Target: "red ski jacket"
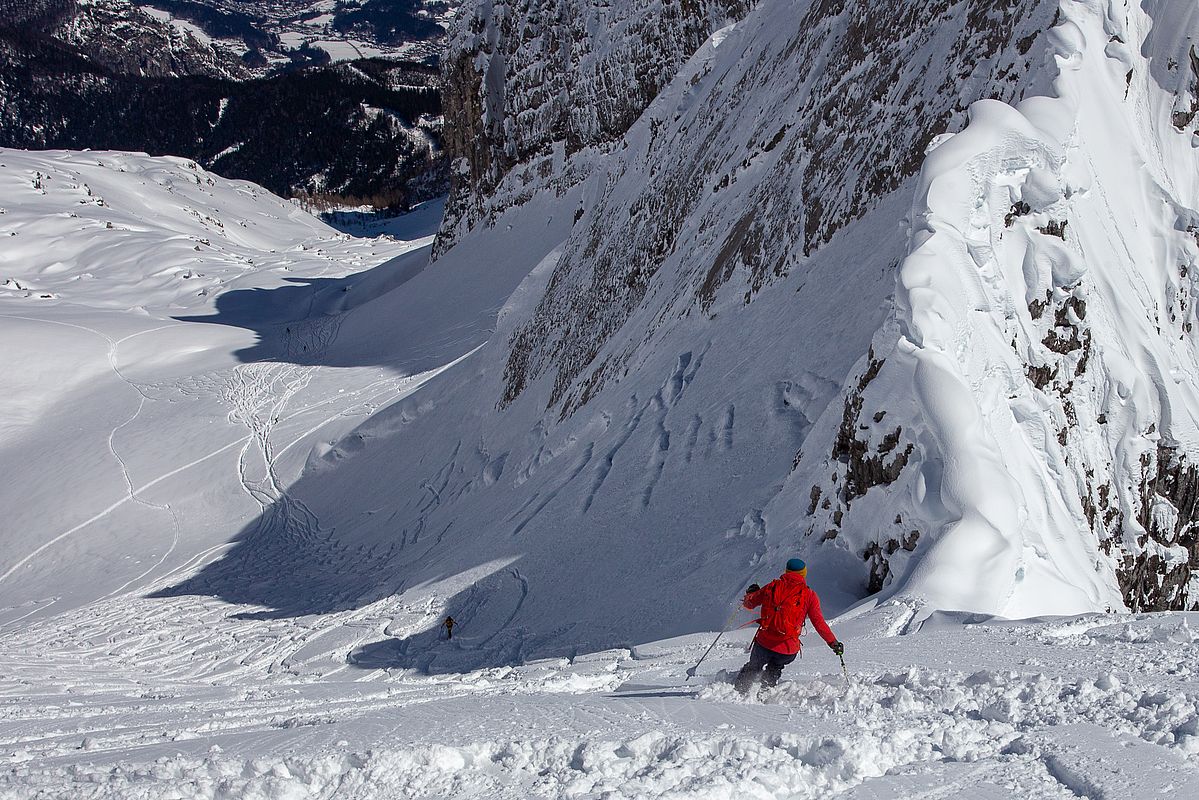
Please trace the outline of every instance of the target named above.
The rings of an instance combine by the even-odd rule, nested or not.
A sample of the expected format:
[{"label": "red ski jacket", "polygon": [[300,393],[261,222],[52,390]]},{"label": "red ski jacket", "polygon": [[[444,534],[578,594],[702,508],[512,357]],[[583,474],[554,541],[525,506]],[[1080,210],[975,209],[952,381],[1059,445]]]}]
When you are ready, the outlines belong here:
[{"label": "red ski jacket", "polygon": [[747,593],[744,600],[744,607],[751,610],[769,602],[777,607],[794,604],[798,607],[794,618],[798,620],[798,625],[792,635],[783,634],[771,629],[760,628],[755,638],[756,642],[766,648],[785,655],[793,655],[801,650],[800,634],[804,620],[810,619],[818,634],[831,646],[836,642],[836,638],[823,617],[818,596],[806,583],[805,578],[797,572],[789,572],[755,592]]}]

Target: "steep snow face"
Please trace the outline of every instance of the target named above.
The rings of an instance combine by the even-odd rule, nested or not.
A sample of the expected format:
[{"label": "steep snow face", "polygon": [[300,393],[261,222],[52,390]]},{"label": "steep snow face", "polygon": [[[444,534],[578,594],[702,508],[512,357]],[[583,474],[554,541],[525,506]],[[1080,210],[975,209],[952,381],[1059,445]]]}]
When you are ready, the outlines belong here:
[{"label": "steep snow face", "polygon": [[701,50],[605,165],[606,182],[576,210],[583,227],[568,243],[547,294],[514,343],[506,375],[505,403],[546,373],[554,377],[549,403],[568,413],[636,358],[638,326],[618,334],[639,308],[667,317],[699,312],[711,315],[747,300],[773,280],[805,271],[812,253],[918,170],[924,144],[977,97],[1020,98],[1043,55],[1031,44],[1050,21],[1054,10],[1039,4],[1016,4],[999,13],[989,4],[919,2],[900,9],[898,26],[866,4],[811,4],[801,9],[766,4],[737,28],[724,31]]},{"label": "steep snow face", "polygon": [[909,255],[899,269],[895,313],[852,380],[835,434],[830,423],[823,448],[810,450],[792,485],[810,490],[810,506],[790,510],[795,520],[810,515],[808,534],[834,540],[844,532],[872,563],[872,587],[920,593],[935,607],[996,611],[1011,616],[1128,604],[1135,609],[1194,608],[1199,604],[1199,549],[1196,542],[1197,351],[1193,335],[1199,166],[1192,122],[1177,110],[1190,104],[1195,80],[1185,74],[1199,15],[1192,4],[1066,3],[1051,37],[1060,72],[1049,97],[1032,98],[1015,107],[987,101],[974,106],[965,132],[934,141],[911,207]]}]

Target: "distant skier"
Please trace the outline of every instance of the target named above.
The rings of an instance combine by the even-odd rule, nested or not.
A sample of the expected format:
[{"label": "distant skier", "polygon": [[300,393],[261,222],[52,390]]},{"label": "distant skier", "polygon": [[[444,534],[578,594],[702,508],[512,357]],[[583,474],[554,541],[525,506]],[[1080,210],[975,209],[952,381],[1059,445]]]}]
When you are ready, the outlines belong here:
[{"label": "distant skier", "polygon": [[446,632],[446,636],[447,640],[452,639],[452,632],[453,628],[456,623],[452,616],[447,616],[442,624]]},{"label": "distant skier", "polygon": [[747,694],[755,681],[761,676],[764,689],[777,685],[784,667],[794,661],[801,648],[800,637],[805,620],[810,619],[817,632],[838,656],[843,655],[844,647],[836,638],[823,617],[818,596],[806,583],[806,563],[798,558],[791,558],[786,565],[786,572],[779,578],[763,587],[753,584],[748,588],[743,601],[744,607],[751,610],[760,606],[762,610],[758,623],[760,628],[754,638],[749,660],[738,673],[734,686],[741,694]]}]

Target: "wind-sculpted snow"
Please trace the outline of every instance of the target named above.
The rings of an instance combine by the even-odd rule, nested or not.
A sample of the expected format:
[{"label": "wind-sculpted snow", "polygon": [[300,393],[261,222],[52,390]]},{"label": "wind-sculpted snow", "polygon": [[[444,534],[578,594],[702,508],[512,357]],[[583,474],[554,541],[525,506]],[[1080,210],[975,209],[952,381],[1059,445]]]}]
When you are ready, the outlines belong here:
[{"label": "wind-sculpted snow", "polygon": [[[866,530],[875,589],[888,585],[925,595],[935,607],[995,610],[1011,615],[1102,607],[1195,608],[1199,558],[1194,497],[1199,389],[1193,377],[1199,364],[1193,333],[1196,258],[1197,161],[1189,140],[1170,122],[1176,100],[1153,80],[1150,65],[1136,58],[1138,42],[1156,27],[1195,20],[1158,6],[1158,17],[1119,22],[1072,4],[1052,36],[1061,71],[1052,97],[1032,98],[1015,108],[989,101],[974,105],[966,131],[933,141],[910,214],[911,252],[899,269],[895,317],[876,337],[870,359],[858,369],[845,403],[845,417],[868,452],[914,447],[911,464],[896,483],[861,501],[851,488],[852,464],[842,473],[827,449],[799,466],[812,488],[809,533],[832,541],[848,530],[857,549]],[[1168,51],[1151,53],[1154,62],[1172,57]],[[920,547],[900,546],[918,534]]]}]

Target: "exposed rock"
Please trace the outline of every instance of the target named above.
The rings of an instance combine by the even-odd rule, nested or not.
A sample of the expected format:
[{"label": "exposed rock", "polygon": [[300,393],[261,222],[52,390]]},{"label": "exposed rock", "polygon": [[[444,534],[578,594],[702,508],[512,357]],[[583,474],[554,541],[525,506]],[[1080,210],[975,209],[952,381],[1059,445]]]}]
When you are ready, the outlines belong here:
[{"label": "exposed rock", "polygon": [[1029,382],[1033,384],[1037,389],[1044,390],[1053,380],[1057,374],[1057,369],[1048,365],[1027,365],[1026,372]]},{"label": "exposed rock", "polygon": [[670,0],[654,6],[598,0],[496,0],[465,9],[454,22],[444,63],[444,110],[448,121],[445,148],[455,167],[453,192],[437,248],[440,253],[458,239],[457,227],[469,228],[485,216],[488,197],[516,166],[554,158],[556,146],[565,157],[584,148],[611,143],[623,135],[683,63],[717,28],[741,17],[752,5],[752,0]]},{"label": "exposed rock", "polygon": [[813,486],[811,490],[811,497],[808,512],[809,515],[814,514],[821,496],[821,490],[819,486]]},{"label": "exposed rock", "polygon": [[1193,44],[1189,52],[1189,63],[1191,78],[1188,82],[1187,91],[1178,98],[1179,107],[1173,112],[1172,119],[1173,125],[1180,130],[1186,130],[1199,114],[1199,54]]},{"label": "exposed rock", "polygon": [[[862,554],[864,560],[868,562],[868,575],[866,589],[867,594],[874,594],[880,591],[886,584],[887,580],[891,573],[890,563],[879,544],[875,542],[869,545]],[[894,549],[889,552],[893,553]]]},{"label": "exposed rock", "polygon": [[1015,220],[1021,216],[1028,215],[1031,211],[1031,207],[1027,202],[1019,201],[1011,205],[1011,209],[1005,217],[1005,227],[1011,227]]},{"label": "exposed rock", "polygon": [[1038,231],[1045,235],[1057,237],[1065,241],[1066,237],[1065,232],[1069,221],[1063,221],[1051,220],[1044,226],[1036,228]]},{"label": "exposed rock", "polygon": [[[548,403],[571,413],[582,404],[577,380],[646,297],[664,263],[687,274],[688,286],[671,288],[680,305],[688,295],[701,310],[712,311],[722,286],[741,280],[741,302],[789,271],[919,169],[929,138],[961,121],[969,101],[986,95],[1014,101],[1025,91],[1018,78],[1033,60],[1008,46],[1047,27],[1052,13],[1044,3],[1019,3],[1001,10],[977,0],[904,1],[887,16],[868,3],[811,3],[787,46],[767,52],[707,90],[682,130],[678,112],[665,106],[650,112],[648,149],[619,158],[593,214],[571,235],[537,312],[513,338],[502,405],[549,371],[554,377]],[[600,150],[633,117],[623,112],[650,98],[649,90],[620,90],[637,75],[638,55],[609,78],[616,98],[591,100],[598,84],[588,76],[608,62],[592,63],[588,49],[551,25],[558,18],[539,12],[517,23],[513,7],[496,5],[491,12],[465,15],[447,66],[446,114],[455,121],[448,148],[457,159],[456,187],[438,248],[449,247],[461,229],[520,199],[524,186],[559,192],[572,179],[570,153],[592,144]],[[668,13],[662,24],[681,33],[660,36],[669,49],[664,57],[650,46],[651,58],[677,69],[685,44],[699,45],[698,33],[743,10],[742,4],[687,4],[711,24],[700,28]],[[778,95],[787,101],[747,112],[760,118],[760,133],[747,141],[730,133],[739,123],[727,113],[731,102]],[[637,40],[637,19],[613,4],[607,24]],[[589,111],[566,120],[558,109],[559,95]],[[550,73],[581,75],[574,85],[557,90]],[[915,63],[877,56],[898,50],[914,54]],[[553,161],[553,180],[542,179],[534,165]],[[752,182],[712,193],[729,177]],[[534,93],[530,74],[552,82]],[[957,76],[974,75],[964,97]],[[685,221],[700,218],[705,223],[687,228]],[[526,109],[513,120],[508,108]],[[616,231],[611,219],[629,220]],[[526,35],[530,46],[513,50]],[[487,187],[498,187],[486,203]]]},{"label": "exposed rock", "polygon": [[1031,318],[1034,320],[1039,320],[1043,314],[1046,308],[1050,305],[1052,298],[1052,293],[1048,292],[1045,300],[1034,300],[1030,302],[1028,306]]},{"label": "exposed rock", "polygon": [[1199,598],[1188,595],[1188,586],[1192,573],[1199,569],[1199,467],[1191,463],[1187,455],[1166,444],[1160,444],[1152,459],[1147,453],[1142,463],[1150,475],[1141,484],[1137,520],[1155,547],[1144,547],[1148,542],[1140,542],[1141,548],[1136,554],[1124,554],[1117,572],[1126,603],[1133,611],[1156,611],[1176,609],[1199,609]]},{"label": "exposed rock", "polygon": [[921,534],[916,530],[912,530],[909,534],[905,535],[901,542],[902,548],[906,551],[911,552],[915,550]]}]

